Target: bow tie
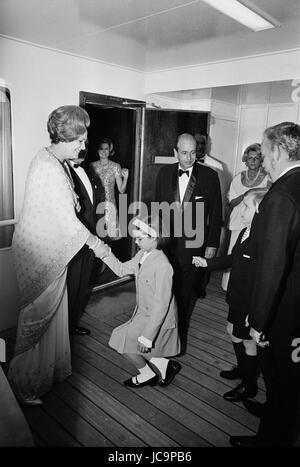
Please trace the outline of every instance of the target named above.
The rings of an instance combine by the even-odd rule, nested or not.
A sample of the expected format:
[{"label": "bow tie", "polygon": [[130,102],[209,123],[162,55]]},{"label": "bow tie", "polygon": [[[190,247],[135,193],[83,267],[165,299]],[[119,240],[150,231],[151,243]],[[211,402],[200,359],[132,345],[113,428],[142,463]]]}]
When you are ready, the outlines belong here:
[{"label": "bow tie", "polygon": [[179,177],[180,177],[184,174],[186,174],[189,178],[189,170],[183,171],[185,170],[179,169],[178,172]]}]

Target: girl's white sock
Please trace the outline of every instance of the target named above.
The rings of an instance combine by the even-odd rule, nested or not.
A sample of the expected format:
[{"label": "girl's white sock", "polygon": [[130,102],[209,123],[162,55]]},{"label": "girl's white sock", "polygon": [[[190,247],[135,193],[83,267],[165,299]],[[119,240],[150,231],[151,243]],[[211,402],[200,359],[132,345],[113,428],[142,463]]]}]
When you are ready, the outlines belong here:
[{"label": "girl's white sock", "polygon": [[154,357],[150,359],[150,362],[154,364],[159,370],[162,376],[162,379],[164,379],[166,375],[166,372],[169,360],[166,358],[156,358]]},{"label": "girl's white sock", "polygon": [[155,371],[154,373],[148,364],[146,364],[143,368],[139,369],[138,370],[140,374],[136,377],[138,382],[141,383],[146,381],[150,379],[155,376]]}]

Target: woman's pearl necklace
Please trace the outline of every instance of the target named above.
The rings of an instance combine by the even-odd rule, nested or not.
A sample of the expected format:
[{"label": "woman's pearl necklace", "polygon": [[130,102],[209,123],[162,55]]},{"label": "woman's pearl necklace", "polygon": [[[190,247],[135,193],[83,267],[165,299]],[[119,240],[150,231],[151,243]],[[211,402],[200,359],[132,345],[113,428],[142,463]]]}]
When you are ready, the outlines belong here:
[{"label": "woman's pearl necklace", "polygon": [[257,174],[253,180],[250,180],[248,176],[248,170],[246,170],[245,175],[246,180],[248,185],[252,187],[258,178],[261,172],[260,167],[258,171]]}]

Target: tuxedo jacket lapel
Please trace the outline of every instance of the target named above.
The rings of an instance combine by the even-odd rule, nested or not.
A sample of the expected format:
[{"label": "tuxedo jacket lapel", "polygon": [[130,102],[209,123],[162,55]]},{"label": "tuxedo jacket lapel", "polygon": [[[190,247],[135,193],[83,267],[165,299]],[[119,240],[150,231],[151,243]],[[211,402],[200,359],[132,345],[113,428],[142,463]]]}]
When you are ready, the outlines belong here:
[{"label": "tuxedo jacket lapel", "polygon": [[178,177],[179,179],[178,172],[178,165],[177,163],[174,167],[174,169],[172,177],[172,185],[173,197],[174,201],[180,204],[179,184]]},{"label": "tuxedo jacket lapel", "polygon": [[93,193],[93,202],[92,202],[84,184],[81,179],[71,165],[68,165],[70,169],[71,175],[74,181],[75,185],[75,186],[79,184],[80,186],[80,193],[76,193],[79,195],[83,196],[87,199],[89,200],[93,207],[95,204],[95,192],[94,187],[92,182],[90,181],[92,187]]},{"label": "tuxedo jacket lapel", "polygon": [[184,198],[182,204],[183,210],[184,208],[184,203],[186,203],[190,201],[190,200],[196,184],[198,171],[197,172],[198,166],[197,168],[197,163],[194,163],[192,173],[190,177],[188,185],[185,192]]}]

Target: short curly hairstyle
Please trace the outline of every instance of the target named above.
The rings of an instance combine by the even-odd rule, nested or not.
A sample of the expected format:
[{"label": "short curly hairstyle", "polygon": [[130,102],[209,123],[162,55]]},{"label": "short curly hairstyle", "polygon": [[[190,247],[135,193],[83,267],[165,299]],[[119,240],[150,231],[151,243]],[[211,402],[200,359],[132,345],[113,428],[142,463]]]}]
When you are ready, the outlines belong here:
[{"label": "short curly hairstyle", "polygon": [[261,145],[258,143],[254,143],[250,145],[245,148],[242,158],[242,162],[246,162],[248,158],[250,152],[256,152],[261,158],[262,161],[261,152]]},{"label": "short curly hairstyle", "polygon": [[300,127],[298,124],[291,122],[284,122],[267,128],[264,132],[264,136],[269,140],[271,145],[271,148],[273,151],[275,146],[283,148],[287,152],[289,156],[289,160],[292,161],[300,160]]},{"label": "short curly hairstyle", "polygon": [[47,127],[51,142],[55,144],[61,142],[70,142],[75,140],[82,135],[85,134],[90,124],[90,119],[88,113],[81,107],[73,105],[65,105],[67,106],[62,106],[52,111],[48,118]]}]

